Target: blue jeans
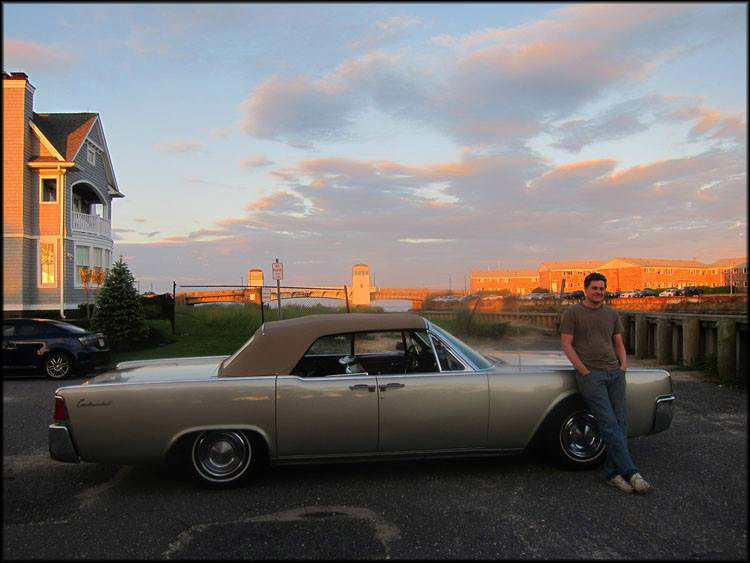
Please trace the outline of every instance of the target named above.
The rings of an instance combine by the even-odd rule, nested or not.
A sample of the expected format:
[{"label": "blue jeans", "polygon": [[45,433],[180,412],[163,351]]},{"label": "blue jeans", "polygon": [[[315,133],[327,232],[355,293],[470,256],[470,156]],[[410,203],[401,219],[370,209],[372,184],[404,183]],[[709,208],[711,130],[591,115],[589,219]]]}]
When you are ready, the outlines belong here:
[{"label": "blue jeans", "polygon": [[591,370],[587,376],[583,376],[576,372],[576,380],[578,387],[589,409],[596,419],[604,442],[607,446],[607,455],[605,463],[606,478],[609,479],[619,474],[628,480],[630,476],[638,471],[634,464],[629,452],[627,443],[628,433],[628,423],[625,373],[618,369],[613,371],[597,370]]}]

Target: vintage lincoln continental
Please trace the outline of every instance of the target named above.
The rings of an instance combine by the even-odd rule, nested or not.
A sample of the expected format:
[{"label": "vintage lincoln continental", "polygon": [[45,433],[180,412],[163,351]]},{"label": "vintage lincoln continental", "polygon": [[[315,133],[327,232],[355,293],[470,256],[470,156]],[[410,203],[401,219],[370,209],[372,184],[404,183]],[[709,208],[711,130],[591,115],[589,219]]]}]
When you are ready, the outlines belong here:
[{"label": "vintage lincoln continental", "polygon": [[[79,385],[61,387],[55,391],[54,422],[49,428],[50,457],[58,461],[136,464],[181,460],[202,485],[217,487],[236,486],[265,464],[517,453],[533,447],[548,452],[559,465],[589,468],[602,462],[605,450],[597,424],[577,391],[573,370],[565,356],[509,354],[486,357],[422,316],[408,313],[310,315],[263,324],[243,346],[229,357],[208,357],[126,362]],[[631,369],[626,374],[630,437],[661,432],[671,424],[673,397],[671,375],[660,369]]]}]

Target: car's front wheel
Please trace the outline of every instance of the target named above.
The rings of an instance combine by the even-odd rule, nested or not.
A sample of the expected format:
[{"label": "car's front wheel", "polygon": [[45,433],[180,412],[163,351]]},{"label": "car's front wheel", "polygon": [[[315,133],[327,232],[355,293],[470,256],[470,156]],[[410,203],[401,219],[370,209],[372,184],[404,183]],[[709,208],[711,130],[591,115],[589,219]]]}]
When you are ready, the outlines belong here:
[{"label": "car's front wheel", "polygon": [[72,361],[69,355],[63,352],[51,352],[46,358],[43,365],[44,373],[49,377],[53,379],[63,379],[72,373]]},{"label": "car's front wheel", "polygon": [[259,439],[236,430],[216,430],[203,432],[197,435],[193,442],[191,452],[191,465],[194,475],[201,485],[216,488],[225,488],[239,485],[262,466],[265,460],[265,451]]},{"label": "car's front wheel", "polygon": [[568,402],[557,409],[547,423],[545,435],[545,443],[547,452],[557,464],[563,467],[575,469],[587,469],[595,467],[604,461],[606,453],[606,448],[597,422],[593,415],[587,410],[582,400]]}]

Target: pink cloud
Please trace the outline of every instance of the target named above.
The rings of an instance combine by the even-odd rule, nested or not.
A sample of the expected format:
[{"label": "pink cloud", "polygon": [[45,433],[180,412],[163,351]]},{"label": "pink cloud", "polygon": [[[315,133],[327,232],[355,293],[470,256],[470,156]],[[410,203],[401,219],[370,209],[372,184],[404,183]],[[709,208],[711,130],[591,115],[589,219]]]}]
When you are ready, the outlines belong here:
[{"label": "pink cloud", "polygon": [[16,67],[25,71],[64,71],[68,69],[76,62],[77,58],[67,47],[53,44],[46,45],[38,42],[22,40],[6,37],[3,41],[3,66],[8,70],[16,70],[10,67]]}]

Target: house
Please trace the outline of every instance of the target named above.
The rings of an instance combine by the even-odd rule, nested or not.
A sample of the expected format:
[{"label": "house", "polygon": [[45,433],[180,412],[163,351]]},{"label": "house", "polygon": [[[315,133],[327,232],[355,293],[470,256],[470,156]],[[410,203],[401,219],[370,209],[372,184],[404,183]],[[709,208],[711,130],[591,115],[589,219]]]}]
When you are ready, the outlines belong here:
[{"label": "house", "polygon": [[[3,73],[3,315],[27,314],[32,311],[59,310],[62,316],[88,300],[81,272],[108,272],[112,261],[113,242],[111,224],[113,199],[124,197],[118,188],[100,117],[98,113],[36,113],[33,106],[34,87],[23,72]],[[88,298],[92,302],[97,288],[94,284]]]}]

